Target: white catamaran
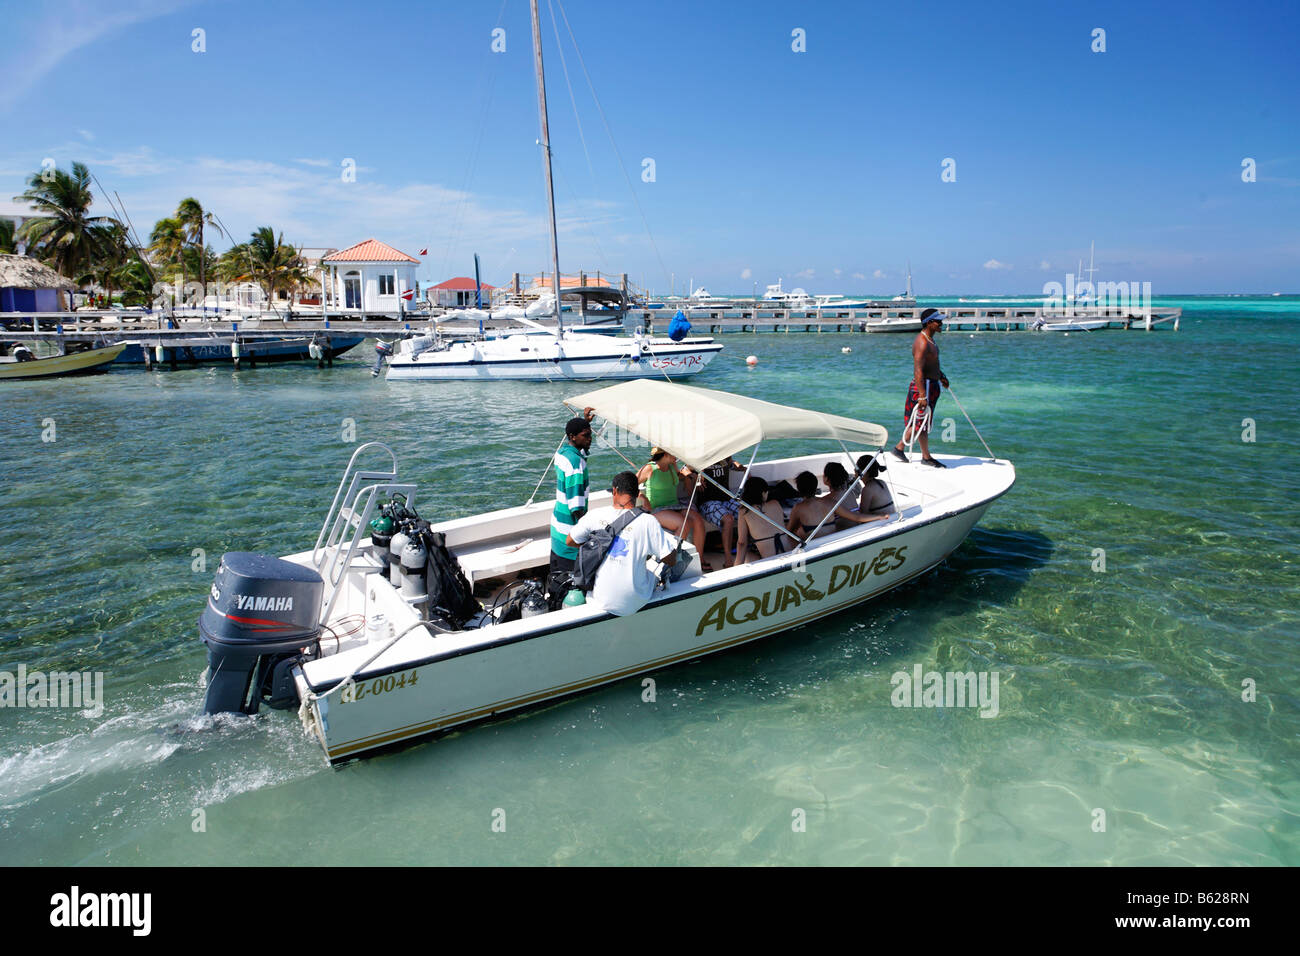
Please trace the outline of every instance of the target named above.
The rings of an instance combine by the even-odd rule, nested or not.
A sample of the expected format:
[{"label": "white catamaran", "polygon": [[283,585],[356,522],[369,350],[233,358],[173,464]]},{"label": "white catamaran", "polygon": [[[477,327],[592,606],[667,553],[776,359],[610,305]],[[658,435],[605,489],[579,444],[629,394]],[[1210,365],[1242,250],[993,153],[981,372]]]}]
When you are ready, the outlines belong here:
[{"label": "white catamaran", "polygon": [[563,309],[556,309],[553,303],[562,301],[550,145],[540,29],[536,0],[530,0],[541,135],[540,144],[543,151],[554,283],[550,310],[557,322],[553,331],[523,316],[514,316],[514,321],[549,335],[526,334],[476,338],[471,341],[451,341],[436,333],[405,340],[389,361],[389,380],[480,380],[484,379],[567,380],[624,379],[662,376],[670,378],[690,376],[703,370],[723,346],[706,337],[687,337],[678,342],[666,337],[601,335],[564,329]]},{"label": "white catamaran", "polygon": [[[544,500],[433,524],[399,548],[398,534],[378,516],[387,501],[413,512],[421,491],[399,477],[396,458],[388,447],[372,442],[353,453],[313,548],[281,559],[242,552],[224,554],[199,629],[209,655],[206,712],[255,712],[261,704],[297,710],[331,763],[724,650],[799,626],[872,599],[934,568],[958,547],[995,499],[1013,487],[1016,469],[1006,460],[944,455],[944,470],[889,460],[883,477],[894,501],[888,518],[837,530],[828,525],[798,536],[765,517],[786,546],[769,557],[703,573],[693,547],[685,576],[663,586],[639,612],[615,617],[593,602],[549,611],[539,592],[549,564],[552,502]],[[745,473],[733,472],[725,491],[738,500],[742,482],[755,475],[773,483],[806,470],[818,475],[834,460],[853,474],[857,457],[847,445],[881,450],[889,440],[885,429],[872,423],[674,383],[646,380],[620,383],[566,399],[572,409],[592,408],[605,424],[667,449],[696,471],[751,448]],[[835,448],[794,458],[758,460],[759,446],[768,439],[822,440]],[[451,614],[442,581],[457,571],[490,605]],[[523,594],[535,597],[512,615],[502,613],[503,600]],[[592,509],[611,504],[607,491],[589,496]],[[361,468],[361,459],[383,453],[382,468]],[[852,482],[839,501],[857,493]]]}]

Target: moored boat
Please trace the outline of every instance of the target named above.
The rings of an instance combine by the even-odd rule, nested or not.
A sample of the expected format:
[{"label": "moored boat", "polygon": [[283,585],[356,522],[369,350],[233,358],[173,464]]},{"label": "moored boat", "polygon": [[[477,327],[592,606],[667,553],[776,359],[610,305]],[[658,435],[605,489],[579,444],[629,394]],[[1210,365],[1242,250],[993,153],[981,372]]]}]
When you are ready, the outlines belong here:
[{"label": "moored boat", "polygon": [[1109,326],[1110,319],[1079,319],[1052,321],[1041,318],[1030,327],[1035,331],[1059,332],[1078,331],[1094,331],[1104,329]]},{"label": "moored boat", "polygon": [[568,329],[554,331],[538,326],[532,333],[522,332],[499,337],[464,340],[449,339],[438,332],[404,340],[389,362],[388,380],[530,380],[534,381],[624,379],[664,376],[674,378],[698,374],[724,347],[710,338],[687,337],[678,343],[666,337],[605,335]]},{"label": "moored boat", "polygon": [[125,342],[113,345],[64,354],[40,357],[22,361],[10,356],[0,357],[0,380],[16,380],[87,374],[105,371],[126,348]]},{"label": "moored boat", "polygon": [[148,364],[160,367],[172,362],[181,365],[192,365],[231,362],[237,351],[242,361],[272,363],[317,360],[333,360],[364,341],[365,335],[331,333],[327,335],[317,333],[301,335],[240,335],[236,338],[229,333],[210,333],[206,335],[180,336],[154,339],[135,339],[125,342],[126,348],[116,360],[121,364]]},{"label": "moored boat", "polygon": [[[780,529],[789,549],[705,574],[694,559],[682,579],[665,584],[639,612],[617,617],[591,602],[509,618],[495,612],[505,595],[538,592],[549,563],[551,500],[436,523],[428,529],[479,595],[496,598],[487,611],[457,619],[436,594],[433,557],[406,560],[412,546],[398,550],[372,521],[386,501],[412,512],[424,492],[399,477],[396,458],[387,447],[373,443],[354,452],[313,548],[281,559],[236,552],[223,557],[199,630],[209,650],[208,712],[255,712],[261,704],[294,708],[333,762],[682,662],[786,631],[869,600],[933,568],[957,548],[994,500],[1012,488],[1016,473],[1009,461],[945,455],[944,470],[890,461],[885,476],[893,501],[891,517],[838,531],[820,526],[802,537]],[[869,422],[649,379],[623,383],[566,399],[570,408],[590,408],[610,426],[661,446],[695,469],[752,448],[744,475],[773,481],[839,461],[852,473],[856,457],[846,445],[883,449],[887,431]],[[767,439],[827,440],[838,448],[793,458],[758,460],[759,447]],[[361,468],[364,455],[385,454],[381,468]],[[590,495],[592,509],[611,503],[608,492]],[[739,471],[725,490],[739,500]]]}]

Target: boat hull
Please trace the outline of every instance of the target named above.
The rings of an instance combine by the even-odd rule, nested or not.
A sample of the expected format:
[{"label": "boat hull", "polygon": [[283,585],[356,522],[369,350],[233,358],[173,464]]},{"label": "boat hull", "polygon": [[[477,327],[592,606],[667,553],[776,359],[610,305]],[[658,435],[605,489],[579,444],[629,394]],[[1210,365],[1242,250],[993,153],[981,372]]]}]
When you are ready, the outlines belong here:
[{"label": "boat hull", "polygon": [[709,655],[816,621],[881,595],[942,562],[962,541],[991,504],[991,500],[865,541],[857,534],[841,546],[820,548],[803,558],[786,554],[747,565],[738,579],[713,582],[704,577],[674,586],[660,599],[626,618],[612,616],[588,606],[547,614],[545,629],[522,632],[520,624],[499,626],[499,639],[472,649],[455,649],[419,662],[365,671],[356,687],[312,701],[339,682],[315,685],[299,670],[299,693],[309,700],[310,719],[331,763],[350,759],[367,752]]},{"label": "boat hull", "polygon": [[[274,339],[262,341],[247,339],[241,340],[241,362],[280,362],[312,360],[308,350],[313,338],[296,336],[291,339]],[[232,361],[229,338],[196,345],[164,345],[164,359],[160,362],[155,359],[151,363],[156,367],[166,367],[174,359],[178,365],[228,363]],[[325,356],[330,359],[336,358],[364,341],[365,336],[349,335],[330,336]],[[126,348],[116,361],[120,364],[142,364],[146,363],[145,350],[154,351],[154,344],[133,341],[125,344]]]},{"label": "boat hull", "polygon": [[1108,319],[1095,320],[1050,322],[1042,324],[1037,330],[1050,332],[1065,331],[1093,331],[1105,329],[1110,324]]},{"label": "boat hull", "polygon": [[866,330],[871,333],[908,332],[917,332],[921,331],[922,323],[918,320],[866,323]]},{"label": "boat hull", "polygon": [[656,343],[640,354],[600,336],[601,347],[585,354],[536,348],[526,357],[503,357],[499,355],[466,355],[459,351],[441,352],[423,352],[413,358],[403,355],[394,356],[390,362],[387,378],[397,381],[430,380],[521,380],[548,381],[609,379],[614,380],[666,376],[673,379],[700,373],[724,347],[710,340],[692,344]]},{"label": "boat hull", "polygon": [[109,365],[115,361],[126,348],[125,343],[71,354],[45,357],[26,362],[0,362],[0,380],[19,380],[90,374],[106,371]]}]

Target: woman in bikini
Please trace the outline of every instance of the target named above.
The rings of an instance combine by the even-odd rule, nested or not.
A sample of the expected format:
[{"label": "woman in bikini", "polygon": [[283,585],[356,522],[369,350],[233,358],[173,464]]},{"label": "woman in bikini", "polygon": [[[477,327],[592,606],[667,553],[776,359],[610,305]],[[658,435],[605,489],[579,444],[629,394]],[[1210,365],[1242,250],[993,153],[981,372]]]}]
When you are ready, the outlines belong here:
[{"label": "woman in bikini", "polygon": [[[844,467],[836,462],[829,462],[823,472],[823,480],[830,491],[827,495],[817,497],[818,480],[811,472],[801,472],[794,482],[803,499],[792,509],[787,526],[788,530],[802,536],[821,525],[818,535],[825,535],[840,529],[840,522],[844,522],[843,527],[885,519],[886,515],[863,515],[836,504],[846,489],[849,479]],[[822,521],[833,511],[834,521]]]},{"label": "woman in bikini", "polygon": [[751,558],[748,544],[753,543],[761,559],[785,552],[787,535],[778,530],[784,523],[784,514],[779,502],[768,500],[769,484],[761,477],[751,476],[742,487],[741,498],[748,505],[759,510],[772,521],[765,521],[748,508],[741,508],[738,517],[738,540],[735,559],[736,564],[747,563]]}]

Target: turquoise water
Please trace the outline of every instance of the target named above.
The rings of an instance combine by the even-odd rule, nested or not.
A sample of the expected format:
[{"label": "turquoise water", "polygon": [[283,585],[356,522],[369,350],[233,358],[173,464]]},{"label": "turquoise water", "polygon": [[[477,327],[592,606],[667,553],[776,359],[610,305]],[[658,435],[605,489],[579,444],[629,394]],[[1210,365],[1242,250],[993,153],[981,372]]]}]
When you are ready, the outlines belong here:
[{"label": "turquoise water", "polygon": [[[948,333],[940,340],[951,385],[996,453],[1017,463],[1019,482],[942,568],[876,602],[762,643],[657,674],[657,701],[643,703],[638,680],[333,770],[290,712],[266,712],[254,718],[196,718],[204,659],[195,624],[222,550],[298,551],[311,543],[352,445],[341,437],[345,418],[355,421],[356,439],[392,443],[410,477],[427,488],[426,517],[439,518],[522,502],[533,489],[567,415],[559,401],[588,385],[389,384],[369,377],[369,350],[334,368],[221,368],[7,384],[0,394],[0,669],[103,671],[104,712],[0,708],[0,862],[54,864],[362,863],[1300,864],[1300,651],[1297,647],[1299,424],[1286,383],[1300,361],[1300,298],[1187,298],[1179,333]],[[725,352],[696,383],[870,419],[897,433],[909,364],[907,335],[724,335]],[[892,673],[923,669],[998,671],[1001,713],[891,707]],[[980,446],[948,395],[936,416],[956,420],[955,452]],[[620,469],[612,452],[596,453],[593,483]],[[1255,420],[1255,442],[1242,442],[1244,418]],[[1106,572],[1093,571],[1095,549],[1105,549]],[[1242,701],[1245,680],[1255,681],[1257,700]]]}]

